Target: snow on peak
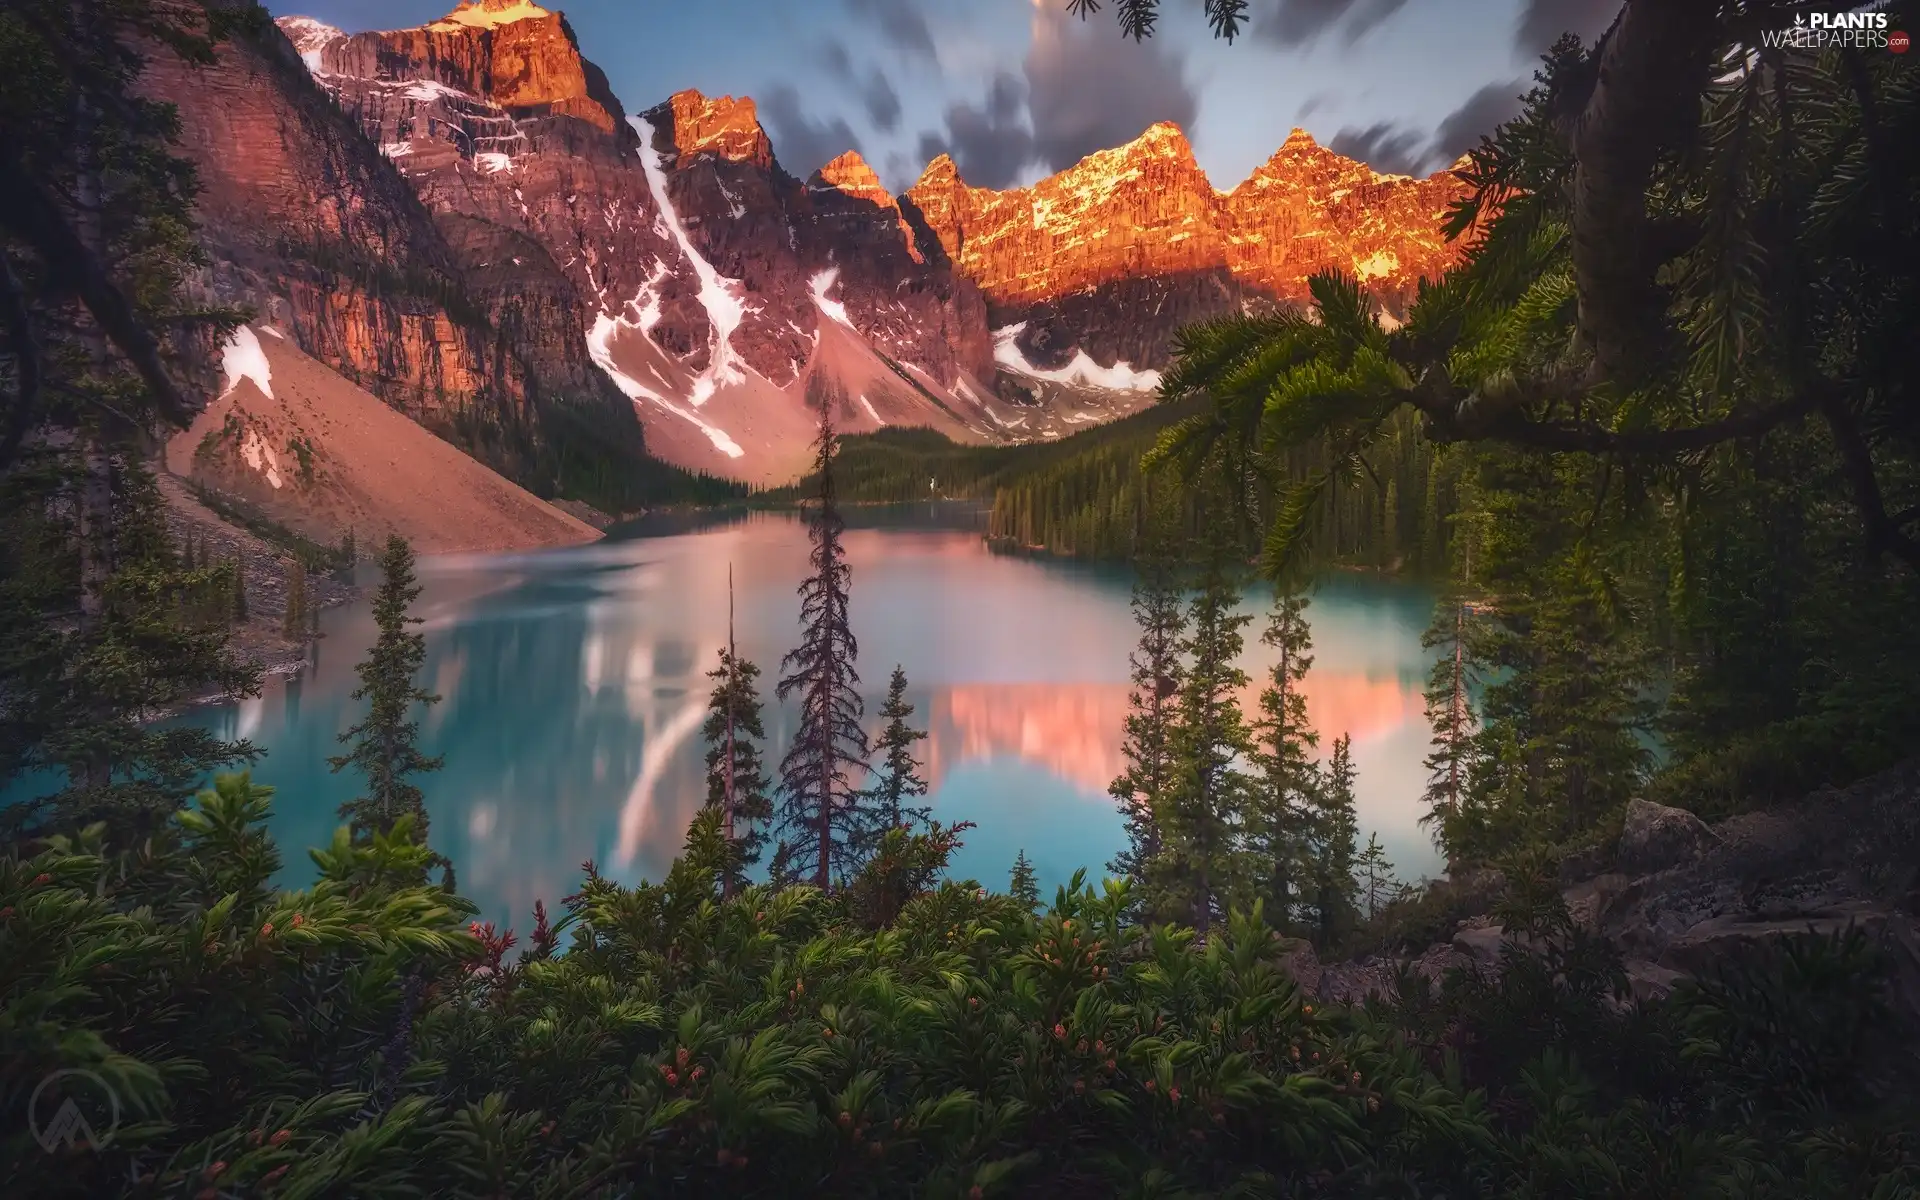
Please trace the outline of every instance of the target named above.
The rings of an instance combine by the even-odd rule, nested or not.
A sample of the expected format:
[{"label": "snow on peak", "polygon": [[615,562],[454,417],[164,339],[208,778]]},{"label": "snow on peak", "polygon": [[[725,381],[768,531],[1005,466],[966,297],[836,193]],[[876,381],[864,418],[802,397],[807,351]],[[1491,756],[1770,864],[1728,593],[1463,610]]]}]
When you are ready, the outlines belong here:
[{"label": "snow on peak", "polygon": [[636,116],[630,119],[640,136],[639,153],[649,188],[670,234],[700,281],[699,298],[708,315],[713,331],[709,364],[695,381],[688,399],[696,408],[706,403],[721,384],[744,382],[743,363],[731,346],[731,336],[747,315],[742,282],[723,277],[694,246],[675,208],[669,191],[663,154],[655,148],[653,127],[644,117]]},{"label": "snow on peak", "polygon": [[244,325],[236,328],[223,349],[222,365],[226,381],[222,396],[232,392],[242,378],[251,379],[259,390],[269,399],[273,398],[270,367],[260,343],[252,329]]},{"label": "snow on peak", "polygon": [[1018,344],[1018,337],[1025,329],[1027,323],[1021,322],[994,331],[994,359],[1001,365],[1026,376],[1066,384],[1074,384],[1126,391],[1152,391],[1158,388],[1162,376],[1155,370],[1135,370],[1128,363],[1118,362],[1107,368],[1094,362],[1083,349],[1077,349],[1073,358],[1065,367],[1049,370],[1036,367],[1025,356]]},{"label": "snow on peak", "polygon": [[481,152],[474,155],[475,169],[482,173],[490,175],[505,171],[510,172],[513,168],[513,160],[508,154],[497,152]]},{"label": "snow on peak", "polygon": [[526,19],[550,16],[550,12],[527,0],[466,0],[450,13],[427,27],[444,32],[464,27],[470,28],[489,29]]},{"label": "snow on peak", "polygon": [[829,299],[827,293],[835,285],[840,268],[834,267],[819,272],[811,277],[810,286],[815,303],[826,316],[849,328],[855,328],[842,301]]},{"label": "snow on peak", "polygon": [[337,28],[305,16],[281,17],[276,23],[292,44],[311,74],[321,72],[321,52],[329,45],[345,38],[345,34]]}]

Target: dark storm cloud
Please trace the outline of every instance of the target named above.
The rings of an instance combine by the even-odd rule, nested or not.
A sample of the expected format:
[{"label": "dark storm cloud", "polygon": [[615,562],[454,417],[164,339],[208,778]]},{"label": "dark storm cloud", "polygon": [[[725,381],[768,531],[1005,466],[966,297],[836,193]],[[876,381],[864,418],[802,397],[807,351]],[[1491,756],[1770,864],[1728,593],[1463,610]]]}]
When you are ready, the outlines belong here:
[{"label": "dark storm cloud", "polygon": [[758,111],[766,126],[780,162],[787,170],[804,178],[829,160],[848,150],[860,150],[858,138],[845,120],[839,117],[816,120],[804,111],[799,91],[790,84],[774,85],[758,104]]},{"label": "dark storm cloud", "polygon": [[1035,137],[1023,119],[1025,92],[1019,78],[1003,70],[995,75],[981,104],[959,103],[947,109],[945,133],[923,132],[919,139],[920,156],[928,161],[944,152],[952,156],[964,181],[978,187],[1003,188],[1018,182],[1022,171],[1035,158]]},{"label": "dark storm cloud", "polygon": [[1258,10],[1251,27],[1255,38],[1284,47],[1296,47],[1317,39],[1338,25],[1347,41],[1353,43],[1405,6],[1407,0],[1270,0],[1263,12]]},{"label": "dark storm cloud", "polygon": [[1337,132],[1327,145],[1334,152],[1365,163],[1377,171],[1394,174],[1420,174],[1428,156],[1428,135],[1386,122],[1381,122],[1362,128],[1344,128]]},{"label": "dark storm cloud", "polygon": [[898,128],[902,111],[902,104],[899,96],[890,81],[882,71],[874,69],[860,91],[868,115],[875,127],[883,132],[891,132]]},{"label": "dark storm cloud", "polygon": [[914,0],[847,0],[848,6],[855,15],[871,23],[888,43],[910,54],[923,57],[930,62],[938,64],[937,54],[926,17]]},{"label": "dark storm cloud", "polygon": [[1482,136],[1491,134],[1498,125],[1518,115],[1522,106],[1519,98],[1530,86],[1529,81],[1517,79],[1507,82],[1487,85],[1478,90],[1459,108],[1441,122],[1430,145],[1430,170],[1447,165],[1478,144]]},{"label": "dark storm cloud", "polygon": [[1333,151],[1366,163],[1376,170],[1387,173],[1425,175],[1450,165],[1500,124],[1518,114],[1521,107],[1518,97],[1527,87],[1527,81],[1517,80],[1484,86],[1444,119],[1432,133],[1384,121],[1362,128],[1341,129],[1328,144]]},{"label": "dark storm cloud", "polygon": [[1130,141],[1156,122],[1171,120],[1190,132],[1199,106],[1196,92],[1186,80],[1183,59],[1160,39],[1140,43],[1119,39],[1105,24],[1075,20],[1060,6],[1050,5],[1035,12],[1032,44],[1025,62],[1028,106],[1035,154],[1049,170],[1061,170],[1091,153]]},{"label": "dark storm cloud", "polygon": [[845,45],[839,42],[830,41],[821,44],[819,51],[819,58],[830,74],[841,79],[851,79],[853,72],[851,58]]},{"label": "dark storm cloud", "polygon": [[1606,30],[1622,7],[1621,0],[1525,0],[1515,35],[1515,52],[1530,59],[1546,51],[1563,33],[1574,32],[1590,43]]}]

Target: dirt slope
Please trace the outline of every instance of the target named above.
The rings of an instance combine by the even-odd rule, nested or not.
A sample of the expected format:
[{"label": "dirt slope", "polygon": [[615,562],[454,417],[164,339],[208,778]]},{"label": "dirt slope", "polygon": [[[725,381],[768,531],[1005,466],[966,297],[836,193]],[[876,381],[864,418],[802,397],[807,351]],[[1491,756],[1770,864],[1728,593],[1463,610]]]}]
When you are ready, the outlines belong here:
[{"label": "dirt slope", "polygon": [[308,538],[332,544],[351,529],[362,548],[372,546],[392,531],[408,538],[419,553],[494,551],[580,543],[598,539],[600,532],[499,476],[303,352],[268,326],[238,330],[224,352],[224,390],[187,430],[168,443],[167,462],[172,473],[235,495]]}]

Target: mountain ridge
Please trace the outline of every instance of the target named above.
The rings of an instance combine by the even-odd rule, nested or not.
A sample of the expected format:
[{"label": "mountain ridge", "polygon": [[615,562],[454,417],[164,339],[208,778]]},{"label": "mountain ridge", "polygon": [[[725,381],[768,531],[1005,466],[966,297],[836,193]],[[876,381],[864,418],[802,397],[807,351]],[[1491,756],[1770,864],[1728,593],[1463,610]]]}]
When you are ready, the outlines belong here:
[{"label": "mountain ridge", "polygon": [[1442,270],[1459,252],[1438,236],[1447,202],[1465,188],[1445,171],[1423,180],[1381,174],[1323,148],[1301,129],[1232,190],[1214,188],[1178,125],[1164,122],[1028,187],[997,190],[968,185],[951,158],[938,156],[898,195],[852,150],[800,180],[786,170],[751,98],[680,89],[652,106],[628,111],[584,52],[564,15],[524,0],[470,0],[438,20],[407,29],[348,33],[297,15],[276,22],[296,58],[419,198],[469,291],[485,300],[496,340],[533,373],[625,396],[660,454],[678,465],[771,484],[803,465],[809,389],[828,381],[844,394],[841,421],[851,431],[922,423],[963,441],[1011,442],[1060,436],[1080,425],[1133,412],[1150,400],[1179,325],[1223,313],[1304,301],[1306,276],[1331,267],[1358,274],[1389,316],[1402,310],[1421,277]]}]

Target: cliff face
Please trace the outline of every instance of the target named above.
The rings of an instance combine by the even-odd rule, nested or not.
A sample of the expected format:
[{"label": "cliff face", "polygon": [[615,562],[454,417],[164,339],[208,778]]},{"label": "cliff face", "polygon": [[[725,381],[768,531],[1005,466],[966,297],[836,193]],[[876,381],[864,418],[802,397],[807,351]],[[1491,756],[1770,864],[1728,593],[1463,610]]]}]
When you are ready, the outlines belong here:
[{"label": "cliff face", "polygon": [[473,311],[463,288],[458,260],[408,186],[311,84],[286,40],[270,29],[262,39],[227,41],[210,67],[191,66],[159,47],[150,52],[142,87],[176,105],[182,126],[180,144],[199,169],[201,235],[212,262],[202,286],[208,300],[247,305],[292,334],[306,351],[403,410],[423,417],[475,405],[523,415],[533,383],[524,361],[501,350],[483,315]]}]

